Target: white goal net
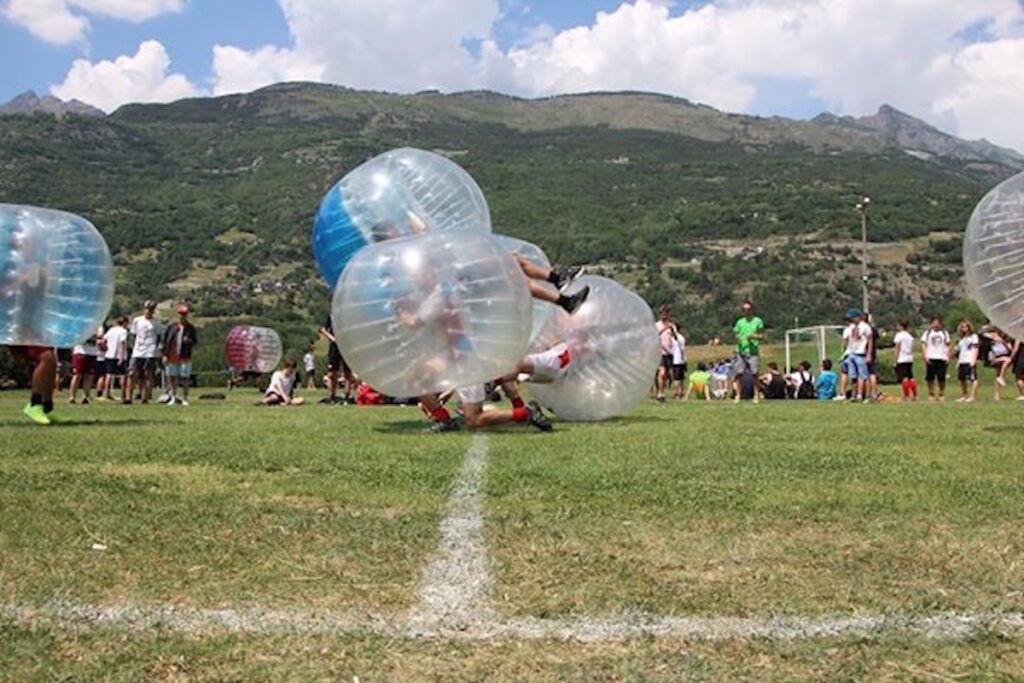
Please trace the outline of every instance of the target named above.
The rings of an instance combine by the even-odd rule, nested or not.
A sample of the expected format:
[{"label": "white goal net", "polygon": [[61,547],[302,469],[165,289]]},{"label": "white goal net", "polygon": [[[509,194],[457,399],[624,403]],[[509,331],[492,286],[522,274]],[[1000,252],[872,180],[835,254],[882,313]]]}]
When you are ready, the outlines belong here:
[{"label": "white goal net", "polygon": [[791,329],[786,331],[785,342],[785,353],[786,373],[792,373],[801,361],[809,361],[812,373],[817,374],[824,359],[829,358],[833,361],[834,366],[838,369],[843,349],[842,331],[844,327],[833,325],[823,325]]}]

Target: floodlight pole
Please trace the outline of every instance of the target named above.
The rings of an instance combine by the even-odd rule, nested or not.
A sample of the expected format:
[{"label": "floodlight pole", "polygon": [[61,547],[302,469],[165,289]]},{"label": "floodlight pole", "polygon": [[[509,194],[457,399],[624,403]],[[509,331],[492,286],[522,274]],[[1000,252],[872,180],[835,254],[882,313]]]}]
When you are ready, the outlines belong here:
[{"label": "floodlight pole", "polygon": [[869,304],[868,283],[867,248],[867,239],[868,211],[871,200],[867,195],[855,206],[861,217],[861,232],[862,252],[861,256],[862,264],[862,310],[867,314],[870,310]]}]

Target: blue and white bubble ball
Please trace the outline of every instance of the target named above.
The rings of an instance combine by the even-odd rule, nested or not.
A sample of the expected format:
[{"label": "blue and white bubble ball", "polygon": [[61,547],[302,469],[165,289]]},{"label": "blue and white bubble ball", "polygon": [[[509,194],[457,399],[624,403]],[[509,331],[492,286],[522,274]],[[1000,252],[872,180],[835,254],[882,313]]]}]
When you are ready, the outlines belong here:
[{"label": "blue and white bubble ball", "polygon": [[0,204],[0,344],[71,347],[91,336],[104,321],[113,300],[115,272],[109,250],[102,236],[90,222],[74,214],[49,209],[20,205]]},{"label": "blue and white bubble ball", "polygon": [[488,207],[482,192],[471,176],[456,163],[441,155],[413,148],[401,148],[384,153],[362,164],[346,175],[327,192],[320,205],[314,225],[313,248],[320,269],[332,289],[347,264],[358,251],[367,245],[413,234],[441,232],[452,230],[491,233],[491,221]]}]

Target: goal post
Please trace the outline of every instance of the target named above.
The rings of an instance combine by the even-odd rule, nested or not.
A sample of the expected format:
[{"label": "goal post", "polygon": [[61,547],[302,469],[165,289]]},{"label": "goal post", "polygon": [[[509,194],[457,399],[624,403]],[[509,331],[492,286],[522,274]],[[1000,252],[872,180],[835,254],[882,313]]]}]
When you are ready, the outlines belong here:
[{"label": "goal post", "polygon": [[816,364],[811,370],[816,373],[823,359],[832,358],[837,364],[842,353],[842,335],[843,327],[835,325],[820,325],[815,326],[796,328],[787,330],[785,334],[785,365],[787,374],[793,372],[794,362],[798,363],[803,359]]}]

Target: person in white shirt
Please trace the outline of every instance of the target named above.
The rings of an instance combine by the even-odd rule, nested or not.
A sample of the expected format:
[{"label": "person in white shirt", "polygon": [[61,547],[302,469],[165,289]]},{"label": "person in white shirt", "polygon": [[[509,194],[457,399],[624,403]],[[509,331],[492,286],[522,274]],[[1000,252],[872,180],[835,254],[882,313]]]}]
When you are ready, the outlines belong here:
[{"label": "person in white shirt", "polygon": [[[926,381],[928,385],[929,401],[933,401],[937,399],[941,402],[945,400],[945,390],[951,341],[949,333],[943,328],[943,322],[941,316],[934,316],[931,321],[929,327],[921,336],[922,352],[926,362]],[[934,389],[938,386],[937,395]]]},{"label": "person in white shirt", "polygon": [[81,388],[83,392],[82,405],[89,404],[93,384],[95,367],[98,354],[97,336],[102,334],[102,327],[96,332],[98,333],[91,336],[81,344],[73,347],[72,354],[72,368],[73,374],[69,389],[69,404],[76,404],[78,389]]},{"label": "person in white shirt", "polygon": [[303,358],[304,369],[306,374],[306,389],[315,389],[316,387],[315,377],[316,373],[316,359],[311,346],[307,351]]},{"label": "person in white shirt", "polygon": [[128,332],[126,326],[129,320],[123,316],[103,335],[107,347],[104,353],[104,371],[106,375],[104,383],[104,394],[106,399],[110,400],[115,378],[119,379],[122,393],[121,400],[125,400],[128,396],[125,392],[125,379],[127,371],[128,348],[127,350]]},{"label": "person in white shirt", "polygon": [[836,400],[845,400],[848,379],[852,379],[855,383],[855,401],[865,400],[867,384],[870,374],[868,366],[868,358],[871,354],[873,349],[873,335],[871,327],[866,321],[866,315],[858,309],[849,309],[846,314],[849,323],[842,333],[845,344],[845,351],[842,367],[840,393],[836,396]]},{"label": "person in white shirt", "polygon": [[281,370],[274,372],[260,405],[300,405],[304,403],[304,398],[293,396],[296,382],[296,369],[297,363],[293,357],[288,357]]},{"label": "person in white shirt", "polygon": [[665,390],[673,367],[673,347],[676,338],[677,328],[675,324],[671,319],[671,307],[664,303],[659,309],[659,319],[656,323],[656,331],[658,335],[661,349],[661,362],[658,368],[655,380],[656,400],[660,402],[665,402]]},{"label": "person in white shirt", "polygon": [[918,397],[918,391],[913,369],[914,365],[913,347],[916,339],[909,331],[909,322],[905,319],[899,319],[898,324],[899,330],[894,337],[895,372],[897,380],[901,382],[903,401],[916,401]]},{"label": "person in white shirt", "polygon": [[974,331],[973,326],[968,320],[962,320],[958,326],[958,333],[960,338],[956,346],[956,350],[958,357],[958,378],[961,388],[961,396],[957,402],[975,402],[979,384],[977,370],[977,366],[979,351],[979,337]]},{"label": "person in white shirt", "polygon": [[672,347],[673,359],[672,371],[673,391],[674,398],[678,400],[685,400],[687,395],[685,382],[687,366],[685,353],[686,345],[686,340],[681,330],[676,328],[675,339]]},{"label": "person in white shirt", "polygon": [[156,367],[161,354],[160,345],[163,330],[160,321],[155,318],[156,303],[150,299],[144,303],[144,313],[131,322],[130,333],[135,337],[131,358],[129,374],[124,402],[131,403],[133,388],[140,388],[142,404],[151,401]]}]

